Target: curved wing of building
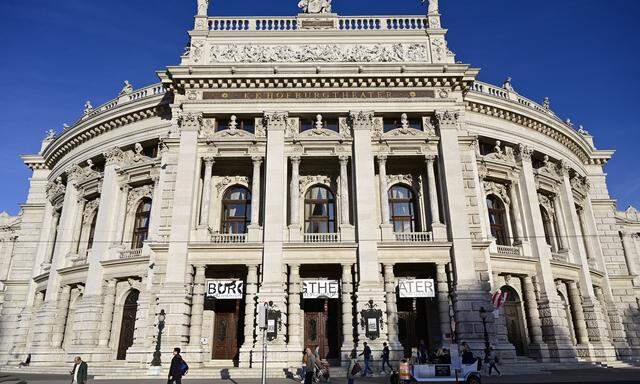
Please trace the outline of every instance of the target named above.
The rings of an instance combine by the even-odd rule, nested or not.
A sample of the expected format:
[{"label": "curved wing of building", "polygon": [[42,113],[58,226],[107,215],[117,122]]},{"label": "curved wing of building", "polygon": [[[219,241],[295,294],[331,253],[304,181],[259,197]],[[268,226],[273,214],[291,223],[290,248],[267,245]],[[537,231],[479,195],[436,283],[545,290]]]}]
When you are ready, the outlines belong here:
[{"label": "curved wing of building", "polygon": [[[75,125],[45,137],[40,153],[22,157],[33,172],[27,199],[18,218],[0,217],[0,363],[14,365],[31,353],[31,366],[59,366],[79,354],[96,369],[112,367],[146,370],[161,337],[161,352],[181,347],[193,370],[214,367],[260,369],[263,342],[269,344],[269,364],[274,368],[298,367],[304,348],[315,348],[332,364],[340,364],[366,341],[376,353],[388,342],[393,360],[420,349],[465,342],[478,352],[489,342],[507,362],[519,355],[543,361],[603,360],[639,356],[640,257],[638,252],[640,217],[634,208],[619,213],[608,191],[603,168],[614,152],[597,149],[589,133],[556,116],[547,100],[539,104],[517,93],[509,79],[500,87],[477,81],[479,70],[456,61],[441,24],[437,1],[431,1],[427,15],[393,16],[340,16],[331,12],[331,1],[301,1],[304,13],[294,17],[207,17],[208,1],[201,0],[182,63],[157,72],[161,82],[135,91],[128,82],[118,97],[96,108],[89,103]],[[258,327],[257,305],[269,305],[266,339]]]}]

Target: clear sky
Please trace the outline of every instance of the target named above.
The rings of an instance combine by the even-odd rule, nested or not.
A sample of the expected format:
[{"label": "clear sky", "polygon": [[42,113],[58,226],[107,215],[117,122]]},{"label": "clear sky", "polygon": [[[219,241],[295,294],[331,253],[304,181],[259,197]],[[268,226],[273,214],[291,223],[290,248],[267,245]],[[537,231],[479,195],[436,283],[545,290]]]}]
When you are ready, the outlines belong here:
[{"label": "clear sky", "polygon": [[[535,101],[549,95],[554,110],[563,118],[570,118],[577,124],[581,124],[595,136],[597,147],[619,151],[607,166],[610,191],[622,210],[632,203],[640,209],[640,133],[638,129],[640,57],[640,0],[557,0],[535,1],[513,0],[440,0],[444,26],[449,29],[448,40],[458,59],[482,69],[479,79],[500,85],[507,75],[512,76],[516,90]],[[16,214],[27,195],[29,171],[20,161],[19,154],[37,152],[45,131],[75,121],[82,112],[84,102],[90,99],[95,107],[117,95],[126,78],[137,88],[156,82],[155,71],[177,63],[187,41],[186,31],[192,27],[196,0],[0,0],[0,74],[0,181],[0,209]],[[210,15],[293,15],[297,13],[297,0],[212,0]],[[420,14],[427,10],[418,0],[333,0],[334,10],[343,15],[374,14]]]}]

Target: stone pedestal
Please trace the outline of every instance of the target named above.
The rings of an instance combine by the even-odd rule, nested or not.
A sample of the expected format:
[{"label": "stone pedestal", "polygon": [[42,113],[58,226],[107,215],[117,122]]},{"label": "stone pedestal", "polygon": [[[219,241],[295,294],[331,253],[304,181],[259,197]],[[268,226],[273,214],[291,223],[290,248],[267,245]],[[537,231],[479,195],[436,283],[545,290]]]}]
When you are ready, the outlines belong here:
[{"label": "stone pedestal", "polygon": [[[367,342],[373,352],[373,356],[378,356],[382,353],[383,342],[388,342],[388,328],[389,330],[388,315],[385,293],[382,283],[376,282],[360,282],[355,294],[357,317],[357,338],[355,344],[358,354],[362,352],[364,342]],[[379,337],[375,339],[371,339],[366,336],[366,330],[364,325],[363,327],[362,311],[370,308],[369,301],[373,301],[374,309],[382,311],[382,316],[383,326],[381,327]]]}]

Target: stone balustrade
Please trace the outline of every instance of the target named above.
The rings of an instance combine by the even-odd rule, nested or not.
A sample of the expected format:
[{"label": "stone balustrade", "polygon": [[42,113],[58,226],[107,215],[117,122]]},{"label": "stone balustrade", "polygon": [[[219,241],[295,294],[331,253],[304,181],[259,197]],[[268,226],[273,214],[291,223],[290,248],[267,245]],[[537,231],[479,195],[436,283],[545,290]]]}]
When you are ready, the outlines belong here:
[{"label": "stone balustrade", "polygon": [[522,256],[522,251],[521,247],[513,246],[511,246],[497,245],[497,253],[501,255],[516,256]]},{"label": "stone balustrade", "polygon": [[416,243],[433,242],[433,236],[432,232],[407,232],[405,233],[394,233],[395,241],[399,242],[412,243]]},{"label": "stone balustrade", "polygon": [[[406,31],[407,30],[428,30],[428,25],[427,18],[419,15],[411,15],[409,16],[362,16],[328,17],[322,21],[336,21],[336,23],[328,24],[330,29],[341,31],[355,31],[394,30]],[[210,17],[208,20],[208,27],[210,31],[226,32],[240,32],[244,31],[251,32],[270,32],[293,31],[303,29],[304,25],[299,17]]]},{"label": "stone balustrade", "polygon": [[127,249],[120,252],[120,259],[130,259],[140,257],[142,254],[142,249]]},{"label": "stone balustrade", "polygon": [[340,242],[340,233],[304,233],[304,243],[335,243]]},{"label": "stone balustrade", "polygon": [[212,234],[211,238],[211,242],[215,244],[239,244],[246,243],[247,239],[247,234],[225,234],[215,233],[217,234]]}]

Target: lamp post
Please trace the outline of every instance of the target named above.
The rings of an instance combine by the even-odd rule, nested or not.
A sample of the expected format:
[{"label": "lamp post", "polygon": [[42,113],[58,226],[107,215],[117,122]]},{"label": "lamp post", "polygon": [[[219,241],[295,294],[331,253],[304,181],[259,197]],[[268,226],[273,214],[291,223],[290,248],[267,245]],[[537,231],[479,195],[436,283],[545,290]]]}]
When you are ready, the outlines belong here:
[{"label": "lamp post", "polygon": [[151,363],[151,367],[161,367],[161,338],[162,332],[165,326],[165,322],[166,314],[163,308],[158,315],[158,334],[157,339],[156,346]]},{"label": "lamp post", "polygon": [[485,351],[485,356],[487,356],[489,352],[490,345],[488,332],[487,329],[487,317],[488,313],[484,307],[481,307],[479,311],[481,320],[482,320],[484,333]]}]

